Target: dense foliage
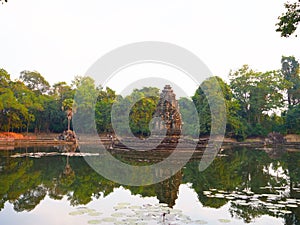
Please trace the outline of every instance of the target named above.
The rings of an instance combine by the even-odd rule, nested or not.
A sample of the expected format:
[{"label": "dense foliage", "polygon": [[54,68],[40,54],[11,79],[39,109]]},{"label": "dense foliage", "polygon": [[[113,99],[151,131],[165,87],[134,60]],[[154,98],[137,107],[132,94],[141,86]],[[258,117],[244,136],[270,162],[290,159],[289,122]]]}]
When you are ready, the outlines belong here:
[{"label": "dense foliage", "polygon": [[[112,110],[118,115],[113,122],[123,134],[130,131],[137,136],[148,137],[151,133],[149,127],[159,99],[159,89],[151,87],[145,87],[141,89],[136,89],[128,96],[117,95],[115,91],[107,87],[96,86],[95,81],[90,77],[76,76],[70,86],[65,82],[59,82],[51,86],[40,73],[33,71],[22,71],[18,80],[11,80],[10,75],[4,69],[0,69],[0,131],[29,132],[61,132],[72,127],[71,118],[75,117],[84,124],[78,128],[82,132],[89,133],[94,125],[99,133],[109,133],[113,132],[111,116]],[[287,57],[283,56],[281,60],[282,68],[278,70],[263,72],[255,71],[246,65],[235,71],[231,71],[229,75],[229,85],[219,77],[211,77],[202,83],[191,98],[179,98],[179,104],[184,124],[184,134],[192,136],[199,136],[196,131],[200,129],[200,135],[210,135],[212,116],[221,116],[217,109],[213,109],[207,97],[216,102],[223,100],[226,111],[226,135],[241,140],[250,136],[264,136],[268,133],[274,131],[284,133],[300,133],[300,77],[299,62],[292,56]],[[95,118],[96,124],[85,120],[89,118]],[[194,122],[197,115],[199,119],[199,124]],[[197,113],[192,112],[196,107]],[[217,111],[212,114],[213,110]]]},{"label": "dense foliage", "polygon": [[295,32],[297,28],[300,21],[300,0],[296,0],[295,2],[288,2],[284,4],[285,8],[286,11],[280,16],[279,17],[279,22],[275,25],[277,25],[277,27],[276,31],[281,33],[281,36],[284,37],[288,37]]}]

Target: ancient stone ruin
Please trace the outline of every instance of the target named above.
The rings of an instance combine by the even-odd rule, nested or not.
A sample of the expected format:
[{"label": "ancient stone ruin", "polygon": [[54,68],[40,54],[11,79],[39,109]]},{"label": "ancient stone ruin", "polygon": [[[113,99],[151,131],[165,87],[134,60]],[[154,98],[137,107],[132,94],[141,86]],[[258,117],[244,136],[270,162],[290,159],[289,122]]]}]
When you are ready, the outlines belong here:
[{"label": "ancient stone ruin", "polygon": [[166,129],[166,133],[167,137],[179,137],[181,133],[182,125],[182,120],[181,115],[179,109],[178,101],[176,100],[176,96],[172,89],[170,85],[165,85],[165,86],[160,95],[160,98],[154,117],[160,118],[160,120],[156,120],[154,127],[154,131],[156,131],[156,132],[161,130]]}]

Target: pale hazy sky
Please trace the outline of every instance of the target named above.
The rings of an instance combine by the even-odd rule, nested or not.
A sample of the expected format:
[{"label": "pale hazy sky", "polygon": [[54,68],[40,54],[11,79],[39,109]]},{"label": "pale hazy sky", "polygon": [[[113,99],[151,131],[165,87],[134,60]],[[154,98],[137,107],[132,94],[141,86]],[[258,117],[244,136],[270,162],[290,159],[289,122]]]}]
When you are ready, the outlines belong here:
[{"label": "pale hazy sky", "polygon": [[95,0],[53,0],[49,1],[39,0],[9,0],[6,4],[0,5],[0,66],[8,71],[14,79],[18,77],[21,70],[37,70],[52,84],[59,81],[71,81],[75,75],[84,75],[90,66],[100,57],[113,49],[129,43],[143,41],[161,41],[173,43],[187,49],[197,55],[209,67],[213,74],[227,79],[230,69],[236,69],[247,63],[254,69],[262,71],[280,69],[280,60],[282,55],[294,55],[299,61],[300,57],[300,37],[281,38],[279,33],[275,32],[275,25],[277,18],[283,11],[283,4],[285,0],[186,0],[111,0],[107,1]]}]

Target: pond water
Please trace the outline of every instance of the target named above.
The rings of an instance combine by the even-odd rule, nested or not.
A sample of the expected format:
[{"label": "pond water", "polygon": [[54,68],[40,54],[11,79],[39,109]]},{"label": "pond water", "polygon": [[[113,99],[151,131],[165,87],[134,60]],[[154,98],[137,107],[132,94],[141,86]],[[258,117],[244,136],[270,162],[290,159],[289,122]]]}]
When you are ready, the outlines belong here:
[{"label": "pond water", "polygon": [[9,225],[19,224],[26,225],[41,224],[45,225],[68,224],[76,225],[87,224],[274,224],[300,224],[300,152],[288,152],[282,151],[278,154],[269,154],[265,151],[246,148],[227,149],[219,155],[205,171],[198,172],[199,160],[194,158],[183,168],[170,178],[160,183],[147,186],[126,186],[118,184],[104,178],[93,170],[80,154],[65,154],[60,148],[50,147],[37,147],[33,148],[21,148],[13,150],[0,152],[0,224]]}]

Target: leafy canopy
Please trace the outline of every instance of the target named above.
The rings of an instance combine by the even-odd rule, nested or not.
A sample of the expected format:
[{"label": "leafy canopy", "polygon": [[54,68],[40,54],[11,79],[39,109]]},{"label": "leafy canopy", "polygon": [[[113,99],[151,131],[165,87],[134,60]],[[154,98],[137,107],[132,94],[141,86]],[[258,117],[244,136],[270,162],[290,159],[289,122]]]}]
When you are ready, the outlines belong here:
[{"label": "leafy canopy", "polygon": [[285,10],[286,10],[282,15],[278,17],[279,21],[276,25],[277,25],[277,27],[276,31],[281,33],[281,36],[284,37],[288,37],[295,32],[297,28],[300,21],[300,0],[297,1],[292,3],[288,2],[284,4]]}]

